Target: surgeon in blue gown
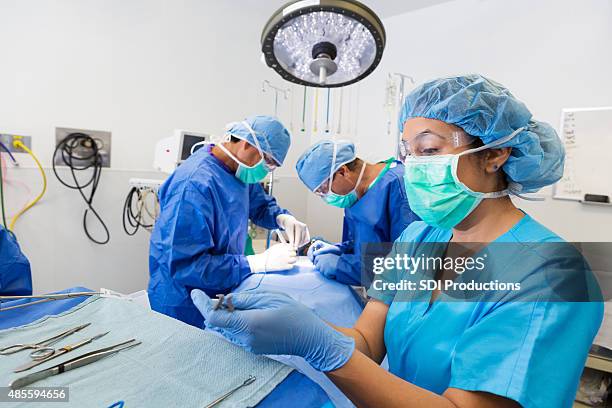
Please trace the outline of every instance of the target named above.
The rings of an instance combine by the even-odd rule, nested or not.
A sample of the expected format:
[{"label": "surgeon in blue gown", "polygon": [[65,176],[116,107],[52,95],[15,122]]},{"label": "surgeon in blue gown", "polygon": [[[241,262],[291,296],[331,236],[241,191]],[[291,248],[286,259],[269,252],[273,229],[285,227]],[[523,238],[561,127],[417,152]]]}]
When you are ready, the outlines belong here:
[{"label": "surgeon in blue gown", "polygon": [[21,251],[15,236],[8,231],[0,224],[0,295],[32,295],[32,281],[30,265],[28,260]]},{"label": "surgeon in blue gown", "polygon": [[[308,242],[309,238],[307,226],[278,206],[275,199],[265,193],[260,183],[269,172],[283,163],[290,145],[290,134],[280,121],[270,116],[253,116],[229,126],[222,142],[199,149],[172,174],[159,190],[160,214],[151,237],[149,262],[150,278],[148,290],[151,305],[154,310],[201,328],[204,320],[191,301],[189,294],[193,288],[201,289],[210,295],[227,294],[251,274],[291,269],[296,260],[296,248]],[[267,229],[281,228],[287,232],[290,243],[272,246],[263,254],[244,256],[247,237],[247,219]]]},{"label": "surgeon in blue gown", "polygon": [[327,277],[349,285],[367,285],[372,277],[367,274],[362,274],[361,261],[363,245],[393,242],[407,226],[418,218],[410,209],[403,182],[404,165],[393,158],[377,163],[368,163],[357,157],[354,144],[349,141],[322,140],[309,148],[298,160],[296,168],[299,177],[309,190],[320,196],[328,204],[344,209],[342,243],[332,244],[317,239],[309,248],[308,255],[315,265],[317,270]]},{"label": "surgeon in blue gown", "polygon": [[[500,84],[478,74],[432,80],[416,88],[405,99],[400,118],[405,165],[405,186],[412,210],[424,220],[413,223],[398,238],[394,251],[414,258],[427,243],[435,243],[453,263],[414,270],[415,275],[431,271],[434,282],[460,283],[466,273],[476,277],[513,276],[513,288],[487,289],[461,299],[448,290],[414,290],[401,282],[413,272],[393,264],[378,273],[368,293],[372,298],[353,328],[338,328],[325,323],[311,311],[283,294],[264,292],[234,296],[235,311],[213,310],[214,303],[201,291],[194,290],[191,296],[211,327],[254,353],[300,355],[330,378],[358,407],[488,408],[493,407],[571,407],[588,352],[604,316],[600,292],[583,257],[558,236],[517,207],[508,195],[520,196],[556,182],[563,175],[564,153],[563,143],[550,125],[533,119],[526,105]],[[491,253],[480,270],[460,271],[456,249],[464,247],[470,254]],[[581,297],[558,296],[579,281],[594,283],[575,286],[589,288]],[[509,252],[498,258],[491,248],[500,245]],[[389,372],[378,366],[387,355]]]}]

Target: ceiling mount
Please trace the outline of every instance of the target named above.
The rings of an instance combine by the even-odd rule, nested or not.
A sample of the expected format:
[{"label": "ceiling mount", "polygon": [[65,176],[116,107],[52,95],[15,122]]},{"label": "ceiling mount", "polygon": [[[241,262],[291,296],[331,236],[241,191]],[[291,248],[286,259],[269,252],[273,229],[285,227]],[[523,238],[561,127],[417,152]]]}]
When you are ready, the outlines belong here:
[{"label": "ceiling mount", "polygon": [[307,86],[331,88],[352,84],[366,77],[374,70],[381,60],[386,41],[386,36],[383,24],[376,14],[366,6],[354,0],[300,0],[291,2],[277,10],[264,27],[261,39],[262,51],[266,64],[288,81]]}]

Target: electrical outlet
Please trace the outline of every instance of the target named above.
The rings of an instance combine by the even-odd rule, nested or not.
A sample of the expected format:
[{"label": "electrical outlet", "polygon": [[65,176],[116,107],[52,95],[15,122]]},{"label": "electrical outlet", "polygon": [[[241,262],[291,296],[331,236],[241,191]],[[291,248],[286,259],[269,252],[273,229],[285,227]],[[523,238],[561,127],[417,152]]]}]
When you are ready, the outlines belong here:
[{"label": "electrical outlet", "polygon": [[[32,140],[31,136],[25,136],[9,134],[0,134],[0,141],[10,152],[15,153],[27,153],[20,147],[13,146],[15,141],[20,140],[28,149],[32,149]],[[4,150],[3,147],[0,152]]]},{"label": "electrical outlet", "polygon": [[[67,128],[56,128],[56,146],[69,135],[73,133],[82,133],[87,135],[96,141],[102,160],[102,167],[109,168],[111,163],[111,132],[94,130]],[[65,165],[60,154],[55,156],[55,164],[59,166],[63,166]],[[91,151],[88,146],[83,146],[84,155],[90,155]],[[78,147],[74,152],[78,155]]]}]

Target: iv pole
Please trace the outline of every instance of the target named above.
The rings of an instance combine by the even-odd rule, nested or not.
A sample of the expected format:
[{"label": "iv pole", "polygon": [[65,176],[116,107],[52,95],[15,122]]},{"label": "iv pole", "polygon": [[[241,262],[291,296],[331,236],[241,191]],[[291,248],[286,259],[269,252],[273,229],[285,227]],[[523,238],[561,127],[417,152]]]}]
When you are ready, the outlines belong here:
[{"label": "iv pole", "polygon": [[[403,102],[405,94],[405,85],[407,79],[413,85],[415,84],[415,80],[411,76],[400,73],[393,73],[390,75],[396,76],[400,78],[398,101],[398,117],[399,115],[399,109],[401,109],[401,105]],[[398,127],[397,131],[396,152],[396,157],[400,157],[399,145],[402,136]]]},{"label": "iv pole", "polygon": [[[262,84],[262,92],[267,92],[267,88],[274,92],[274,116],[278,118],[278,112],[279,94],[281,94],[284,100],[288,100],[288,96],[291,92],[291,89],[288,88],[284,89],[271,84],[268,80],[264,80]],[[273,193],[274,179],[274,172],[270,172],[270,176],[268,193],[271,197]],[[266,249],[270,248],[271,237],[272,231],[268,230],[267,234],[266,243]],[[293,112],[291,112],[291,117],[293,116]]]}]

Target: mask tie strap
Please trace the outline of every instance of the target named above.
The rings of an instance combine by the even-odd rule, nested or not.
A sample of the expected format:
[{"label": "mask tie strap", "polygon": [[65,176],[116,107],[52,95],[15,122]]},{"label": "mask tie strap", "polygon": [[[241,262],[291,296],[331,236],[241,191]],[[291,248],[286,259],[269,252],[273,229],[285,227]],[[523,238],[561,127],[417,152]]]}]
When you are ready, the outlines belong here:
[{"label": "mask tie strap", "polygon": [[334,168],[336,163],[337,153],[337,144],[334,140],[334,145],[333,149],[332,160],[330,169],[330,173],[328,181],[328,189],[327,194],[331,192],[332,192],[332,186],[334,171],[335,173]]},{"label": "mask tie strap", "polygon": [[191,147],[190,154],[191,155],[193,154],[196,148],[196,147],[205,145],[211,143],[208,141],[202,141],[197,143],[196,143]]},{"label": "mask tie strap", "polygon": [[509,190],[511,194],[519,198],[523,199],[527,201],[545,201],[545,197],[542,195],[535,195],[529,196],[519,193],[522,188],[520,184],[515,182],[511,182],[509,186]]},{"label": "mask tie strap", "polygon": [[253,138],[256,146],[255,146],[261,155],[262,157],[262,161],[264,158],[263,151],[257,137],[257,135],[250,125],[246,121],[242,121],[241,123],[249,132]]},{"label": "mask tie strap", "polygon": [[362,179],[362,177],[365,171],[366,165],[365,161],[363,161],[362,167],[358,178],[354,188],[353,191],[356,191]]},{"label": "mask tie strap", "polygon": [[527,130],[529,128],[526,126],[516,129],[515,131],[508,135],[491,143],[473,149],[467,150],[458,154],[458,156],[462,156],[462,155],[474,153],[499,146],[509,141],[523,131]]}]

